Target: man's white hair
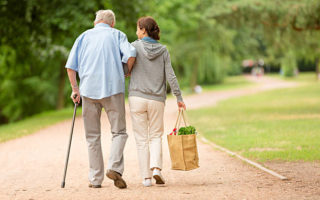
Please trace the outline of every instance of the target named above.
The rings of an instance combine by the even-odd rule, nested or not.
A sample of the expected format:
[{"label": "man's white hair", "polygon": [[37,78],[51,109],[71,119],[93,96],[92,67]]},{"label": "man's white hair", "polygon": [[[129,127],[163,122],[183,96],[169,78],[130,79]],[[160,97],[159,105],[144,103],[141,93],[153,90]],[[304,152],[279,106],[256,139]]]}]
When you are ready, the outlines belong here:
[{"label": "man's white hair", "polygon": [[115,15],[113,11],[111,10],[100,10],[96,12],[96,17],[94,22],[96,23],[99,22],[108,23],[106,24],[112,25],[113,22],[115,25]]}]

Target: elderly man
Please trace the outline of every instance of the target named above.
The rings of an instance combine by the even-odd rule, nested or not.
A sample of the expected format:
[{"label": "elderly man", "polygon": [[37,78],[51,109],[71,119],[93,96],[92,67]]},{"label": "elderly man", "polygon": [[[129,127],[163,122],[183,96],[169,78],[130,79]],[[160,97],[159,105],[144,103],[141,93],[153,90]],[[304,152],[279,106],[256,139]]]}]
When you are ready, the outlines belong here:
[{"label": "elderly man", "polygon": [[[124,163],[123,152],[127,138],[125,115],[125,102],[124,98],[125,86],[125,80],[122,62],[127,64],[130,70],[135,60],[136,53],[135,49],[128,41],[126,35],[122,32],[114,28],[115,22],[115,14],[110,10],[101,10],[96,13],[96,18],[94,22],[94,28],[88,30],[83,33],[76,39],[69,56],[66,66],[73,93],[71,97],[75,103],[80,103],[80,96],[82,97],[83,117],[89,156],[89,187],[96,188],[100,188],[104,177],[104,165],[101,147],[101,131],[100,120],[102,108],[106,111],[111,126],[112,138],[111,148],[106,176],[114,181],[114,185],[119,188],[127,188],[126,182],[121,178],[124,170]],[[77,71],[80,79],[80,92],[77,84],[76,75]]]}]

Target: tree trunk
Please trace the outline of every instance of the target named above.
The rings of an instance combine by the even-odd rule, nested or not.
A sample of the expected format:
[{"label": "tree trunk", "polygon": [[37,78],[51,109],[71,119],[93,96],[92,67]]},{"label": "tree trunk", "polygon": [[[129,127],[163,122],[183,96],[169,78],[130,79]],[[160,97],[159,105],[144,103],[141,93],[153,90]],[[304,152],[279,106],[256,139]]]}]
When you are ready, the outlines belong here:
[{"label": "tree trunk", "polygon": [[3,124],[5,124],[9,122],[8,117],[7,119],[4,115],[3,116],[0,108],[0,110],[0,125]]},{"label": "tree trunk", "polygon": [[320,68],[319,70],[320,66],[319,58],[316,58],[315,62],[316,68],[316,79],[319,80],[320,80]]},{"label": "tree trunk", "polygon": [[66,74],[65,65],[65,61],[63,61],[60,67],[59,84],[57,100],[56,109],[58,109],[58,110],[63,108],[64,106],[65,101],[64,92],[65,82]]}]

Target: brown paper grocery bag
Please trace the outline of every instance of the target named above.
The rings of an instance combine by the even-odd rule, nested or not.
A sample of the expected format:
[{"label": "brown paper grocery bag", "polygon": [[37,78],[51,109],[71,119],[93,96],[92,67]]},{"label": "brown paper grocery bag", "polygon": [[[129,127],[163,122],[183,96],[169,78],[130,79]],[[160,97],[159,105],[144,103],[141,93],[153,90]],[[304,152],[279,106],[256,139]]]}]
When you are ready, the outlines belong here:
[{"label": "brown paper grocery bag", "polygon": [[[196,134],[191,134],[193,135],[167,135],[169,149],[170,153],[171,161],[171,165],[173,170],[182,170],[186,171],[198,168],[199,166],[198,150],[197,149]],[[186,120],[184,115],[183,110],[179,110],[179,114],[177,120],[175,128],[178,130],[181,119],[182,117],[184,120],[185,126],[187,126]]]}]

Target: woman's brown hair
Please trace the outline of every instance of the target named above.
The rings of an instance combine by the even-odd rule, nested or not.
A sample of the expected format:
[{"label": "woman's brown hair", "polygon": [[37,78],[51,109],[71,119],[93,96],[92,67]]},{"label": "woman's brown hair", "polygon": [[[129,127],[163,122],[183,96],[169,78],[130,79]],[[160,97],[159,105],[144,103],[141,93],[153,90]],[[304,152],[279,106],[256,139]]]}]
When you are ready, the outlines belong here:
[{"label": "woman's brown hair", "polygon": [[156,40],[160,40],[160,29],[157,23],[156,22],[152,17],[148,16],[147,17],[143,17],[139,18],[137,22],[137,26],[141,29],[145,28],[146,32],[147,32],[148,36]]}]

